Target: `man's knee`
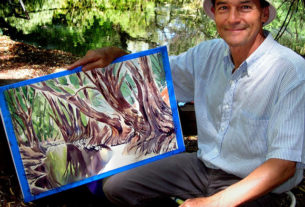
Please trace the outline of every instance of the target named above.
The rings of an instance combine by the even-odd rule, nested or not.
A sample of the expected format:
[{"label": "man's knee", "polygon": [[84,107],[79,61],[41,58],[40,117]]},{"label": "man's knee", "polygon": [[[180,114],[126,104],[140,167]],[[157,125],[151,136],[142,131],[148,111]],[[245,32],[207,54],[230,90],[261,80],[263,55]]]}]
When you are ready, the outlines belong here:
[{"label": "man's knee", "polygon": [[134,206],[136,201],[135,200],[135,199],[138,195],[138,191],[137,184],[135,184],[133,176],[128,174],[128,172],[122,172],[120,173],[104,179],[103,182],[103,189],[104,193],[108,200],[117,205],[118,206]]},{"label": "man's knee", "polygon": [[123,183],[119,181],[119,176],[115,175],[112,176],[107,178],[106,177],[103,181],[103,191],[106,197],[111,201],[117,203],[117,200],[120,200],[120,195],[123,194],[123,189],[121,188],[125,185]]}]

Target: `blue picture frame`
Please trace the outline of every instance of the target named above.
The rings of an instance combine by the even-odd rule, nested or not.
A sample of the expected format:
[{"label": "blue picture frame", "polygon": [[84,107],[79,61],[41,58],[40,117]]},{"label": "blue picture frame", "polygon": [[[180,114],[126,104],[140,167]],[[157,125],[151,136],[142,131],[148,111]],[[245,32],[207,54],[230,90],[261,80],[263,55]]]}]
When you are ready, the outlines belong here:
[{"label": "blue picture frame", "polygon": [[[30,142],[23,137],[22,127],[16,130],[19,121],[19,125],[25,126],[27,124],[22,124],[21,118],[16,117],[16,112],[12,110],[11,105],[13,101],[18,102],[21,109],[26,107],[25,104],[20,103],[23,95],[28,94],[26,100],[32,103],[31,100],[34,99],[33,90],[39,88],[40,92],[50,99],[49,101],[55,100],[56,90],[52,90],[57,86],[52,86],[45,84],[46,91],[41,92],[43,87],[42,83],[46,83],[46,81],[62,78],[61,81],[67,84],[66,81],[70,75],[74,75],[83,73],[80,67],[74,69],[48,75],[0,87],[0,100],[1,114],[10,149],[24,199],[26,203],[41,198],[69,189],[96,181],[114,174],[139,166],[185,151],[184,143],[181,128],[178,111],[177,104],[175,97],[168,56],[166,46],[160,47],[124,56],[117,59],[112,63],[114,73],[118,73],[119,68],[118,65],[122,65],[130,61],[136,61],[132,67],[136,66],[141,67],[141,61],[151,56],[158,57],[161,64],[157,67],[162,69],[161,73],[164,73],[164,80],[163,85],[165,85],[168,99],[168,104],[171,111],[171,117],[173,129],[173,135],[168,142],[172,147],[169,149],[149,154],[148,151],[142,150],[150,156],[138,155],[135,157],[144,157],[122,166],[115,167],[116,165],[108,171],[96,174],[86,175],[78,180],[73,180],[63,184],[58,181],[56,176],[54,183],[59,183],[58,186],[43,189],[33,190],[32,185],[27,177],[28,171],[22,153],[20,140],[26,140],[24,145],[32,146]],[[67,111],[61,115],[61,120],[66,119],[66,123],[72,123],[72,118],[67,119],[67,113],[76,114],[75,109],[70,106],[74,104],[64,103],[61,98],[55,105],[59,108]],[[89,125],[89,118],[79,115],[82,113],[78,112],[79,123],[83,123],[84,127]],[[55,123],[54,118],[58,112],[53,108],[53,116],[50,107],[47,109],[50,111],[48,116],[49,122]],[[126,90],[130,92],[132,87],[139,89],[137,83],[133,82],[133,84],[125,84]],[[109,143],[108,146],[101,145],[102,147],[123,146],[132,143],[123,141],[123,144],[114,145]],[[43,157],[43,164],[48,163],[49,170],[47,174],[50,173],[51,166],[55,165],[45,161],[50,157]],[[52,148],[48,148],[45,152],[52,157],[59,156],[48,150]],[[133,147],[129,147],[131,152],[137,153],[140,150]],[[93,148],[99,152],[100,149],[96,149],[97,144],[91,146],[90,150]],[[67,164],[67,156],[65,163],[66,168],[71,167],[71,163]],[[125,159],[123,155],[114,154],[112,158],[116,156],[123,156],[121,159]],[[31,91],[24,88],[28,86],[32,87]],[[157,62],[149,59],[151,65]],[[17,88],[22,95],[16,95]],[[73,169],[69,173],[75,173],[77,168]],[[94,73],[90,73],[89,78],[93,77]],[[139,91],[133,93],[138,97]],[[15,96],[14,100],[7,96]],[[68,94],[68,89],[62,89]],[[128,79],[132,79],[132,72]],[[74,137],[75,130],[71,130]],[[130,104],[134,101],[131,97]],[[72,78],[69,78],[70,82],[72,82]],[[81,93],[84,97],[85,92]],[[48,91],[51,95],[47,95]],[[35,127],[33,129],[35,133]]]}]

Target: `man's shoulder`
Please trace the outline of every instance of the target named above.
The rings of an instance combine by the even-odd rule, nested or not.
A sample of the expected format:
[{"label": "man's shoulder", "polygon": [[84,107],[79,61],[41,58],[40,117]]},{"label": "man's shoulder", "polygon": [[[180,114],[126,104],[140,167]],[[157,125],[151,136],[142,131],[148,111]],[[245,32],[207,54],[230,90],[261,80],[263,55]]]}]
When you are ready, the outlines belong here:
[{"label": "man's shoulder", "polygon": [[305,64],[305,59],[301,56],[291,49],[281,44],[275,40],[270,32],[265,30],[266,39],[260,47],[261,53],[263,50],[264,55],[267,55],[268,58],[274,60],[285,60],[285,61],[294,63],[299,64]]},{"label": "man's shoulder", "polygon": [[285,46],[278,43],[277,43],[273,49],[273,53],[274,52],[278,58],[282,58],[287,60],[291,60],[292,57],[292,60],[297,60],[301,64],[305,64],[305,59],[300,55],[291,49]]},{"label": "man's shoulder", "polygon": [[193,57],[199,58],[206,57],[206,58],[209,57],[214,54],[217,54],[217,56],[223,56],[223,53],[224,55],[227,50],[228,52],[228,47],[224,40],[220,39],[213,39],[209,40],[206,40],[191,48],[186,52]]},{"label": "man's shoulder", "polygon": [[296,52],[289,48],[280,44],[274,40],[272,40],[272,44],[269,44],[269,48],[263,48],[266,49],[262,58],[266,61],[266,64],[273,68],[275,67],[277,71],[281,71],[286,73],[289,72],[295,73],[296,76],[300,79],[305,79],[305,59],[300,55],[296,53]]},{"label": "man's shoulder", "polygon": [[290,66],[290,68],[294,69],[297,74],[298,74],[300,78],[305,79],[305,61],[304,57],[301,56],[291,49],[287,47],[280,44],[277,44],[273,51],[274,51],[275,55],[275,57],[286,65]]},{"label": "man's shoulder", "polygon": [[203,49],[227,49],[228,47],[226,43],[223,39],[210,39],[212,40],[207,40],[200,43],[196,46],[195,45],[195,49],[197,47]]}]

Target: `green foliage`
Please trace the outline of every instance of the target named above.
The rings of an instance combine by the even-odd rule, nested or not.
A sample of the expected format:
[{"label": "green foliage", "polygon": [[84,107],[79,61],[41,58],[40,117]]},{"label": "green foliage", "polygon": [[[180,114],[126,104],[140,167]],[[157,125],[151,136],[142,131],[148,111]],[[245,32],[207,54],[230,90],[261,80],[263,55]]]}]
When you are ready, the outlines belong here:
[{"label": "green foliage", "polygon": [[132,87],[134,91],[136,86],[129,74],[128,73],[125,77],[125,80],[122,85],[121,88],[120,87],[123,96],[130,104],[134,104],[134,99],[133,99],[131,90],[129,86],[131,86],[131,89]]},{"label": "green foliage", "polygon": [[[84,55],[87,50],[108,46],[117,46],[134,52],[162,45],[168,44],[170,54],[178,54],[182,52],[204,40],[218,37],[214,22],[207,17],[203,12],[201,0],[181,0],[177,1],[171,0],[160,0],[156,1],[150,0],[86,0],[82,1],[76,0],[55,0],[51,1],[43,0],[30,0],[25,2],[30,19],[20,18],[25,15],[20,6],[18,1],[15,0],[13,5],[7,2],[0,5],[0,16],[5,17],[4,21],[23,35],[23,39],[30,42],[39,44],[44,47],[60,49],[71,52],[75,54]],[[275,37],[278,32],[284,32],[279,42],[293,49],[299,53],[305,55],[304,0],[274,0],[275,5],[278,9],[278,14],[276,20],[266,27]],[[282,23],[290,19],[289,24],[284,30],[281,30]]]},{"label": "green foliage", "polygon": [[79,88],[79,81],[77,77],[76,78],[76,74],[71,74],[73,75],[69,75],[69,79],[71,84],[76,88]]},{"label": "green foliage", "polygon": [[58,81],[60,84],[65,86],[68,85],[68,82],[66,77],[64,75],[63,77],[59,77],[58,80]]},{"label": "green foliage", "polygon": [[86,116],[81,112],[80,111],[81,117],[81,121],[84,126],[87,126],[88,122],[88,120]]},{"label": "green foliage", "polygon": [[[166,85],[165,74],[163,68],[162,58],[161,54],[157,53],[158,54],[153,54],[149,56],[150,65],[152,70],[155,82],[159,89],[159,91],[162,91]],[[134,104],[135,101],[133,92],[134,93],[138,93],[136,84],[129,73],[126,73],[125,76],[121,76],[120,78],[121,80],[123,77],[123,82],[120,89],[125,100],[126,99],[130,104]],[[136,65],[138,64],[138,60],[136,59],[134,60],[130,60]],[[114,71],[112,72],[117,73],[118,67],[118,65],[117,64],[116,67]],[[120,73],[124,75],[124,72]]]},{"label": "green foliage", "polygon": [[[38,83],[28,86],[19,87],[5,91],[5,97],[12,116],[15,132],[19,139],[24,139],[24,141],[30,141],[30,138],[25,133],[28,121],[31,121],[35,133],[40,142],[52,140],[63,139],[60,129],[61,125],[66,124],[70,126],[78,126],[76,112],[76,107],[71,105],[64,97],[60,97],[60,95],[77,97],[83,99],[92,107],[98,110],[107,110],[107,112],[111,113],[111,107],[105,100],[100,92],[94,88],[88,77],[81,73],[77,74],[75,73],[66,76],[44,81],[44,83]],[[135,104],[135,98],[134,94],[138,93],[136,87],[136,85],[131,73],[126,70],[126,68],[123,68],[120,74],[123,82],[120,89],[124,98],[131,104]],[[162,56],[159,54],[150,55],[149,61],[159,90],[162,91],[166,85],[164,78],[165,75],[162,69]],[[80,120],[83,126],[87,126],[89,119],[86,115],[79,111],[80,116]],[[116,67],[113,73],[116,73],[120,64],[116,64]],[[134,59],[134,64],[138,65],[138,60]],[[52,91],[56,91],[55,95]]]},{"label": "green foliage", "polygon": [[283,0],[277,0],[273,2],[277,10],[277,18],[269,25],[266,28],[272,32],[273,36],[277,38],[280,43],[292,49],[300,54],[305,55],[305,26],[304,22],[305,18],[304,14],[305,12],[305,6],[304,1],[302,4],[302,0],[293,0],[289,1]]},{"label": "green foliage", "polygon": [[34,129],[36,133],[38,138],[40,141],[44,141],[48,139],[56,139],[55,131],[56,125],[52,124],[52,120],[50,116],[51,110],[49,104],[45,99],[41,98],[38,97],[35,101],[34,105],[32,106],[33,110],[33,114],[32,117]]},{"label": "green foliage", "polygon": [[[188,17],[196,16],[201,4],[199,0],[195,1],[157,1],[135,0],[128,1],[122,0],[111,1],[107,0],[95,1],[96,0],[78,1],[74,0],[58,1],[52,1],[40,0],[39,3],[32,1],[27,1],[26,6],[31,20],[17,18],[13,15],[6,15],[5,21],[22,33],[26,35],[25,39],[30,42],[35,42],[44,47],[62,49],[78,54],[84,55],[87,50],[112,45],[132,50],[134,53],[136,48],[128,48],[129,42],[146,42],[150,48],[164,43],[161,36],[172,36],[172,33],[181,34],[181,30],[193,30],[196,23],[193,19],[187,20]],[[175,22],[179,14],[182,18],[180,22]],[[195,44],[199,41],[197,37],[196,40],[192,40],[191,43]],[[183,14],[184,9],[180,10],[184,3],[186,14]],[[182,50],[186,49],[183,46]],[[6,5],[5,8],[10,7]],[[182,26],[177,24],[183,24]]]},{"label": "green foliage", "polygon": [[152,68],[157,85],[159,88],[161,92],[166,86],[165,71],[164,73],[163,66],[162,58],[161,54],[153,54],[150,59],[151,61]]},{"label": "green foliage", "polygon": [[67,184],[67,180],[65,179],[69,176],[66,175],[67,155],[67,146],[64,144],[60,145],[57,145],[59,146],[49,148],[46,154],[45,167],[46,165],[47,171],[48,173],[49,171],[49,176],[52,183],[53,181],[55,185],[59,185],[57,186]]},{"label": "green foliage", "polygon": [[15,106],[16,106],[16,100],[13,99],[14,94],[13,90],[8,90],[4,92],[5,99],[10,112],[12,117],[12,120],[16,120],[16,122],[13,122],[13,127],[14,125],[16,135],[20,137],[23,133],[22,131],[24,128],[24,123],[23,125],[22,121],[18,115],[17,110]]},{"label": "green foliage", "polygon": [[[42,141],[53,136],[54,128],[50,123],[49,111],[50,112],[49,104],[46,103],[46,100],[40,98],[34,93],[34,89],[27,86],[22,87],[5,91],[5,97],[8,104],[9,110],[11,112],[13,124],[14,126],[15,134],[24,141],[28,141],[29,137],[26,137],[25,132],[28,125],[23,121],[27,121],[31,120],[33,125],[34,130],[39,140]],[[31,117],[25,117],[27,116],[22,117],[22,112],[28,114],[31,110]],[[45,119],[42,122],[42,117]]]}]

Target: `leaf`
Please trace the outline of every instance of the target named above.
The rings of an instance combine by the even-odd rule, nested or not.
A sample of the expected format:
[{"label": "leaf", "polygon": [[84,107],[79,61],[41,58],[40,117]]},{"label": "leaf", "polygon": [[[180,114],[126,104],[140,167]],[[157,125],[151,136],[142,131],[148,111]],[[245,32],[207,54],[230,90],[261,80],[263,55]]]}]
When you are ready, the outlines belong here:
[{"label": "leaf", "polygon": [[69,76],[69,79],[72,85],[77,89],[79,88],[79,81],[78,77],[74,74],[73,74]]},{"label": "leaf", "polygon": [[58,78],[59,83],[62,85],[68,85],[68,82],[65,76],[63,77]]}]

